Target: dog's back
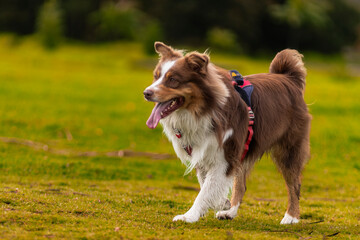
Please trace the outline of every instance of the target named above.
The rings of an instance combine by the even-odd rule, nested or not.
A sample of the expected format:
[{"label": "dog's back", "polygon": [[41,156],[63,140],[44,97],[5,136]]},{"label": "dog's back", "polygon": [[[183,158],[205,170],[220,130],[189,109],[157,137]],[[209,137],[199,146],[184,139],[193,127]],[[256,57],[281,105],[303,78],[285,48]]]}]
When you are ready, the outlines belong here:
[{"label": "dog's back", "polygon": [[308,109],[303,97],[303,93],[305,89],[305,83],[306,71],[302,59],[302,55],[295,50],[286,49],[277,54],[270,65],[270,73],[257,74],[248,76],[245,78],[253,83],[254,89],[252,97],[252,108],[256,117],[254,128],[254,139],[248,153],[249,157],[258,158],[265,152],[278,143],[285,137],[290,141],[294,140],[308,132],[307,128],[310,121],[311,117],[308,113]]}]

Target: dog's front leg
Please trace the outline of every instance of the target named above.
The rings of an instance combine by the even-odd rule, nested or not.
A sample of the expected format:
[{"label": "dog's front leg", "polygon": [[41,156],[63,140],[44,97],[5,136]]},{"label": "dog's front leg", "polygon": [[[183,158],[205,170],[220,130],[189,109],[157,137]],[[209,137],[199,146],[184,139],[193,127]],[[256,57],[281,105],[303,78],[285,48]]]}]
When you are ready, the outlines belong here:
[{"label": "dog's front leg", "polygon": [[206,172],[203,168],[199,167],[197,167],[196,170],[196,172],[198,180],[200,186],[200,190],[201,189],[205,181],[206,176]]},{"label": "dog's front leg", "polygon": [[185,214],[176,216],[173,220],[174,222],[179,220],[187,222],[194,222],[198,221],[201,216],[205,215],[209,208],[220,208],[223,204],[224,199],[227,195],[232,181],[232,177],[226,175],[227,163],[223,158],[223,162],[219,164],[214,165],[206,174],[204,182],[198,195],[195,200],[193,206]]}]

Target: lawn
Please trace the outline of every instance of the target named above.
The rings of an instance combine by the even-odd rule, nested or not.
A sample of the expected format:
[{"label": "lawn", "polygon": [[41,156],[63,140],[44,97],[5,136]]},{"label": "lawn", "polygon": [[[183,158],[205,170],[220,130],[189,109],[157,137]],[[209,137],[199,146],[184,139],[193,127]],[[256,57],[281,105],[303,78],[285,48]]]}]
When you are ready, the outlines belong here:
[{"label": "lawn", "polygon": [[[325,57],[305,54],[305,62],[308,69],[307,87],[305,97],[313,116],[311,136],[311,148],[312,156],[303,174],[301,205],[301,221],[298,225],[284,226],[279,224],[286,209],[287,200],[285,183],[269,158],[265,157],[256,165],[249,179],[247,191],[237,217],[231,221],[220,221],[214,218],[213,210],[195,224],[171,221],[175,215],[184,213],[190,208],[198,190],[197,180],[194,172],[184,177],[185,168],[175,156],[171,146],[163,135],[160,127],[154,130],[148,129],[145,124],[153,105],[144,101],[142,91],[152,80],[152,68],[156,65],[157,57],[144,56],[140,45],[132,43],[120,43],[96,45],[65,44],[55,51],[45,51],[31,38],[16,39],[9,36],[0,36],[0,137],[32,140],[45,144],[48,148],[79,152],[95,151],[103,153],[124,149],[174,155],[169,159],[155,159],[148,157],[134,157],[82,156],[59,154],[30,146],[0,142],[0,239],[325,239],[360,239],[360,78],[353,75],[341,57]],[[212,61],[229,69],[235,68],[245,75],[267,71],[271,58],[256,59],[243,56],[230,56],[217,54],[213,50]]]}]

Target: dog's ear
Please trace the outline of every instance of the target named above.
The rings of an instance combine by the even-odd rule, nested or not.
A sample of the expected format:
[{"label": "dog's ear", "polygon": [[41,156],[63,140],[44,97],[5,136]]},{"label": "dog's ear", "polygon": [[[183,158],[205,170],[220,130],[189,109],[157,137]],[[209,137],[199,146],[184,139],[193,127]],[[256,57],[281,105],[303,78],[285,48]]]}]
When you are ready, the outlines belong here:
[{"label": "dog's ear", "polygon": [[206,54],[202,54],[195,52],[193,52],[186,55],[186,61],[192,70],[196,71],[200,73],[205,73],[206,71],[207,66],[210,60],[208,55]]},{"label": "dog's ear", "polygon": [[182,55],[179,50],[175,50],[169,46],[161,42],[155,42],[154,45],[155,51],[159,54],[161,58],[168,58],[181,57]]}]

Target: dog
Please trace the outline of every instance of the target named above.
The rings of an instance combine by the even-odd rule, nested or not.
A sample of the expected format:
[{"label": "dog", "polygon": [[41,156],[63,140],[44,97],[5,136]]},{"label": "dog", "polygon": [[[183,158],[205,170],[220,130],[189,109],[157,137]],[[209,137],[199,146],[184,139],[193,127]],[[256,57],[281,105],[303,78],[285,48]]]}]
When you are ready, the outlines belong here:
[{"label": "dog", "polygon": [[[261,73],[243,77],[253,85],[253,91],[251,97],[251,108],[255,116],[253,127],[253,136],[246,152],[245,143],[249,138],[249,125],[250,117],[247,105],[240,95],[235,89],[229,71],[219,67],[210,62],[208,53],[190,52],[186,54],[182,50],[177,50],[160,42],[155,42],[154,47],[160,58],[154,72],[153,83],[142,92],[147,101],[155,102],[155,106],[147,122],[147,126],[153,129],[161,122],[165,134],[173,145],[176,154],[187,167],[186,174],[195,169],[200,186],[200,191],[192,207],[184,214],[173,217],[173,221],[197,222],[211,208],[217,210],[216,217],[220,219],[233,219],[236,215],[241,202],[246,190],[246,179],[255,162],[261,158],[265,153],[269,153],[285,180],[288,192],[288,208],[280,224],[291,224],[298,223],[300,219],[299,203],[301,182],[301,173],[310,155],[310,147],[309,140],[311,116],[308,111],[304,98],[306,71],[302,60],[303,56],[298,51],[287,49],[278,53],[271,63],[269,73]],[[232,185],[232,191],[231,202],[226,198]],[[245,158],[241,156],[246,153]]]}]

